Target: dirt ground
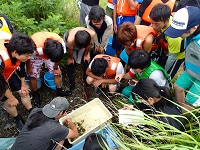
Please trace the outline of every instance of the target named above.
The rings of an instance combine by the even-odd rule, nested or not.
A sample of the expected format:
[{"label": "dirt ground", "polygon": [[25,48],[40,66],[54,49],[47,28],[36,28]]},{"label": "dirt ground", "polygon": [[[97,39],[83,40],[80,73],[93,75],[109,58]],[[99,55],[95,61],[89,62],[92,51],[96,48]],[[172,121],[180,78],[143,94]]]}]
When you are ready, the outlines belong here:
[{"label": "dirt ground", "polygon": [[[110,111],[112,111],[112,108],[110,102],[103,94],[99,94],[97,95],[92,87],[86,87],[83,82],[82,77],[82,69],[81,65],[77,65],[75,70],[76,70],[75,74],[76,80],[76,87],[71,96],[65,98],[69,99],[68,100],[70,104],[70,106],[68,110],[68,113],[82,106],[86,103],[97,97],[99,97],[101,100]],[[3,109],[3,104],[4,103],[0,102],[0,115],[1,119],[0,130],[0,137],[14,137],[18,135],[18,131],[16,130],[14,121],[12,117]],[[42,85],[39,91],[41,98],[42,102],[41,107],[42,107],[56,97],[56,92],[48,87],[42,81]],[[68,82],[68,78],[66,75],[66,68],[62,68],[63,78],[63,89],[68,89],[69,81]],[[25,109],[21,103],[17,106],[18,111],[22,116],[25,120],[27,118],[28,114],[28,113]],[[41,74],[41,78],[47,70],[44,68],[42,73]],[[16,97],[19,99],[18,95],[15,92]]]}]

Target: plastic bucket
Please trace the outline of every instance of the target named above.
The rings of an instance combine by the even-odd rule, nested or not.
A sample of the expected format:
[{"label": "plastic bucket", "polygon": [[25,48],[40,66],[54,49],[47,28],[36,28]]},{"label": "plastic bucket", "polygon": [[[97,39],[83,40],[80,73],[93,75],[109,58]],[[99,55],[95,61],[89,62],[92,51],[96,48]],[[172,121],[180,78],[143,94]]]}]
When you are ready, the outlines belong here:
[{"label": "plastic bucket", "polygon": [[115,56],[116,52],[115,49],[112,48],[112,44],[113,36],[110,36],[107,47],[106,48],[105,54],[112,56]]},{"label": "plastic bucket", "polygon": [[[48,71],[48,72],[45,73],[44,78],[44,82],[46,85],[47,86],[52,89],[55,90],[56,90],[56,85],[54,81],[54,74],[53,74]],[[61,84],[62,86],[62,83]]]},{"label": "plastic bucket", "polygon": [[[30,82],[30,76],[26,76],[25,79],[26,84],[28,85],[31,90],[32,90],[32,88]],[[41,84],[42,78],[38,78],[36,79],[37,81],[37,88],[39,89],[41,87],[42,83]]]}]

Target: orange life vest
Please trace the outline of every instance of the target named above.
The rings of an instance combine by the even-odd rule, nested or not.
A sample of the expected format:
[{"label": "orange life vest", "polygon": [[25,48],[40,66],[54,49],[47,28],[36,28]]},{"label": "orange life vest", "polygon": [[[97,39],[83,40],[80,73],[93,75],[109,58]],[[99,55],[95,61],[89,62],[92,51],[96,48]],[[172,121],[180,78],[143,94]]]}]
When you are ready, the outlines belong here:
[{"label": "orange life vest", "polygon": [[99,58],[106,58],[104,59],[108,60],[109,64],[107,69],[105,73],[107,79],[114,79],[116,74],[116,69],[117,71],[118,64],[120,61],[120,59],[116,57],[114,57],[107,55],[103,54],[99,54],[95,56],[94,59]]},{"label": "orange life vest", "polygon": [[114,4],[113,0],[108,0],[109,3]]},{"label": "orange life vest", "polygon": [[[156,32],[152,27],[143,25],[136,25],[137,34],[137,38],[135,43],[134,46],[131,47],[131,50],[139,49],[143,49],[143,43],[147,36],[151,34],[155,37],[157,33]],[[153,49],[153,46],[152,47]]]},{"label": "orange life vest", "polygon": [[5,46],[4,47],[4,43],[8,43],[6,42],[10,40],[8,40],[2,39],[4,40],[0,40],[0,55],[2,58],[3,63],[4,61],[4,68],[2,72],[3,72],[3,75],[7,82],[8,80],[15,71],[19,66],[20,65],[20,61],[18,59],[16,63],[17,64],[12,64],[11,59]]},{"label": "orange life vest", "polygon": [[137,15],[138,10],[139,10],[140,5],[139,2],[135,10],[131,10],[130,6],[129,5],[128,0],[117,0],[117,6],[116,4],[117,8],[117,15],[120,16],[133,16]]},{"label": "orange life vest", "polygon": [[[159,3],[164,3],[160,0],[152,0],[152,2],[150,4],[145,10],[142,16],[142,20],[146,21],[147,22],[151,23],[151,21],[149,17],[149,15],[152,9],[155,5]],[[172,10],[176,1],[177,0],[170,0],[164,4],[168,5],[171,9],[171,13],[172,11]]]},{"label": "orange life vest", "polygon": [[36,47],[36,51],[37,55],[45,59],[49,59],[48,58],[44,53],[43,51],[44,45],[44,43],[48,40],[54,40],[59,41],[62,45],[62,39],[58,34],[50,32],[36,32],[38,33],[34,33],[31,37],[35,43],[37,48]]}]

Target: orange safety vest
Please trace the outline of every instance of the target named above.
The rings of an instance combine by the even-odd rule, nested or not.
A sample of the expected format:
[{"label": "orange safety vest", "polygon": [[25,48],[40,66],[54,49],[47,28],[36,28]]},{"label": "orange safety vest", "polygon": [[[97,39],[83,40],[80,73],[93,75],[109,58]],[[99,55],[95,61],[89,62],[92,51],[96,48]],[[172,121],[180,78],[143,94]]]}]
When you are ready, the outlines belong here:
[{"label": "orange safety vest", "polygon": [[4,68],[2,72],[3,72],[3,75],[7,82],[11,76],[19,66],[20,65],[20,61],[18,59],[17,62],[14,64],[12,64],[11,59],[5,46],[4,47],[4,43],[8,43],[6,42],[10,40],[8,40],[2,39],[4,40],[0,40],[0,55],[2,58],[3,63],[4,61]]},{"label": "orange safety vest", "polygon": [[135,10],[131,10],[130,6],[129,5],[128,0],[117,0],[117,6],[116,4],[117,8],[117,15],[120,16],[133,16],[137,15],[137,13],[140,7],[140,4],[138,4]]},{"label": "orange safety vest", "polygon": [[44,43],[48,40],[54,40],[59,41],[62,45],[62,39],[58,34],[50,32],[36,32],[38,33],[34,33],[31,37],[35,43],[37,48],[36,47],[36,51],[37,55],[45,59],[49,59],[48,58],[44,53],[43,51],[44,45]]},{"label": "orange safety vest", "polygon": [[114,4],[113,0],[108,0],[109,3]]},{"label": "orange safety vest", "polygon": [[106,60],[109,60],[109,64],[107,69],[105,73],[107,79],[111,79],[115,78],[116,72],[118,65],[118,64],[120,61],[120,59],[116,57],[114,57],[107,55],[103,54],[99,54],[95,56],[94,59],[99,58],[104,58],[104,56]]},{"label": "orange safety vest", "polygon": [[[149,15],[152,9],[155,5],[159,3],[164,3],[160,0],[152,0],[152,2],[150,4],[145,10],[142,16],[142,20],[146,21],[147,22],[151,23],[151,21],[149,17]],[[171,13],[172,11],[172,10],[175,4],[176,0],[170,0],[164,4],[168,5],[171,9]]]},{"label": "orange safety vest", "polygon": [[139,49],[143,49],[143,43],[147,36],[151,34],[155,37],[157,33],[156,32],[152,27],[143,25],[136,25],[137,34],[137,38],[135,43],[134,46],[131,47],[131,50]]}]

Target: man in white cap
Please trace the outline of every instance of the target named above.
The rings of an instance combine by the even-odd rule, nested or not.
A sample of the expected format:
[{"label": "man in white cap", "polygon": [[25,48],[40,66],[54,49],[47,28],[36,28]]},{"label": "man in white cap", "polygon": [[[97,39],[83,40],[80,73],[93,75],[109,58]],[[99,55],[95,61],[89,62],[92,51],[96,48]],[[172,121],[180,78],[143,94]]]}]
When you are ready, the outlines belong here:
[{"label": "man in white cap", "polygon": [[[175,95],[180,104],[184,107],[190,110],[194,108],[192,107],[200,106],[200,97],[199,99],[200,94],[199,90],[200,84],[200,10],[198,7],[188,6],[186,7],[181,9],[176,12],[173,18],[171,26],[165,31],[165,34],[173,38],[179,37],[179,36],[185,39],[186,43],[185,47],[187,47],[185,53],[185,70],[177,80],[174,85],[175,93]],[[187,89],[189,89],[188,93],[187,94],[185,98],[185,92],[183,92]]]},{"label": "man in white cap", "polygon": [[[71,120],[72,119],[67,119],[65,123],[68,127],[68,129],[66,126],[62,125],[58,122],[58,119],[65,115],[66,110],[69,106],[69,104],[66,98],[62,97],[55,97],[50,103],[46,105],[42,108],[37,108],[33,109],[28,118],[22,130],[19,134],[16,140],[16,141],[12,147],[12,150],[19,150],[19,149],[23,150],[27,149],[32,150],[44,150],[56,148],[61,149],[61,147],[59,144],[63,144],[65,139],[71,138],[75,138],[79,136],[77,128]],[[57,146],[56,145],[51,143],[51,141],[55,141],[59,143]]]}]

